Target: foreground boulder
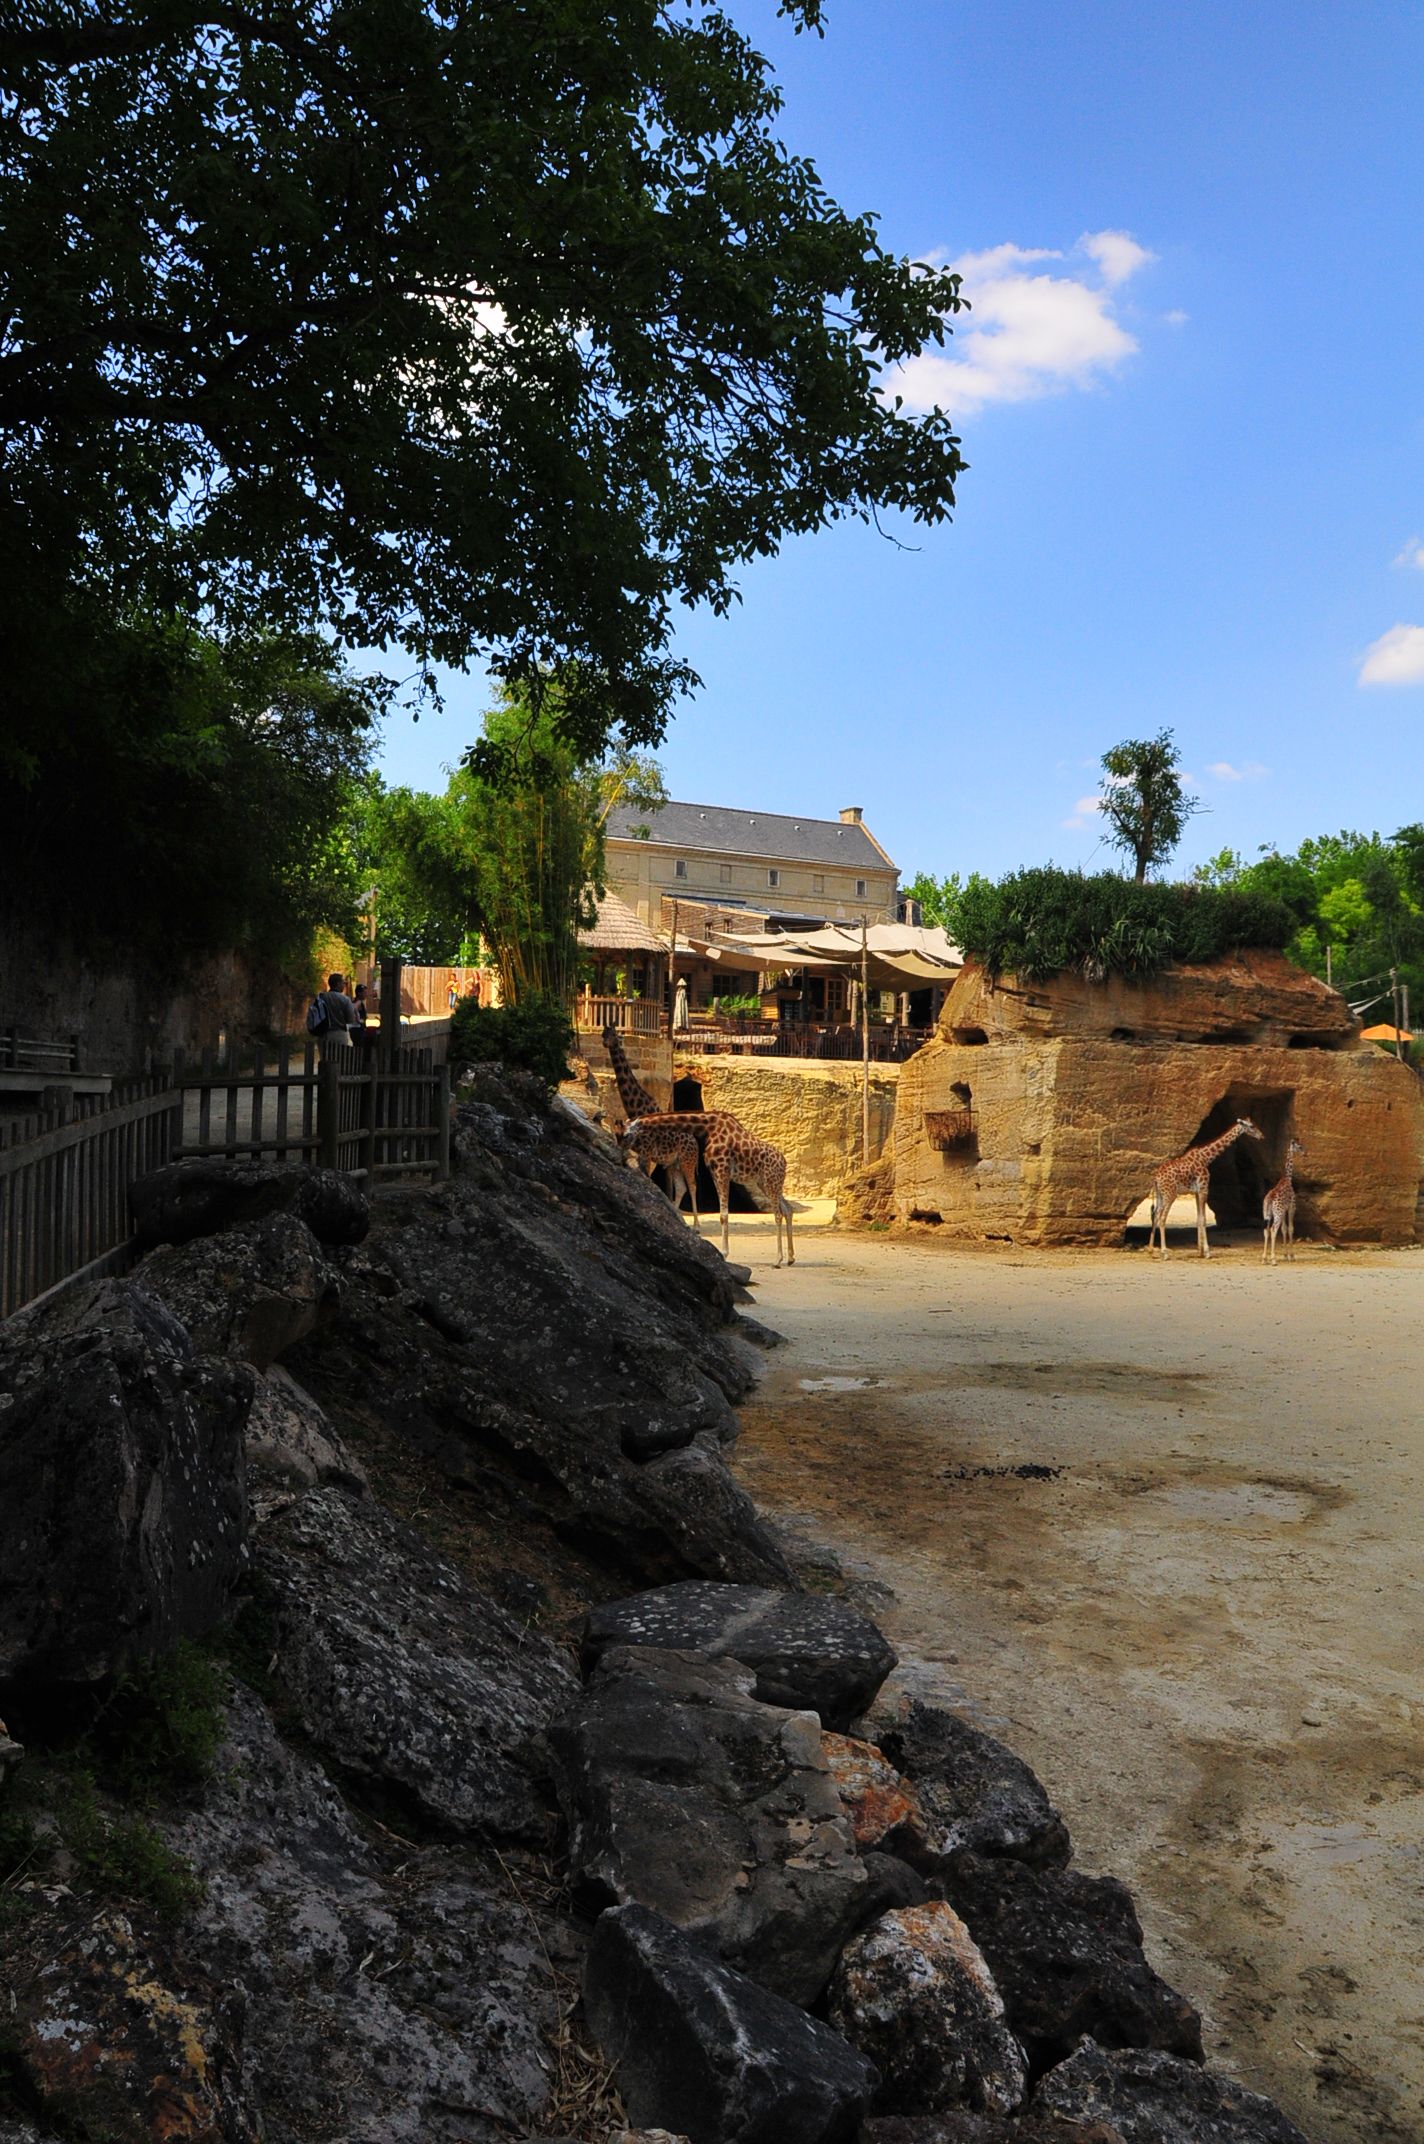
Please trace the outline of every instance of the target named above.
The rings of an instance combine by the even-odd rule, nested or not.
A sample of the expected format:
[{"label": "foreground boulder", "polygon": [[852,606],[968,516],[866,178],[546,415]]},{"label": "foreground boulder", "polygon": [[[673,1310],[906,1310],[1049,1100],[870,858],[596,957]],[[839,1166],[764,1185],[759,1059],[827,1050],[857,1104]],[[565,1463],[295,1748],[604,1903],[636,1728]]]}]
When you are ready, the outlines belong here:
[{"label": "foreground boulder", "polygon": [[51,1934],[49,1951],[38,1971],[20,1976],[20,2000],[12,1996],[6,2023],[6,2065],[28,2102],[53,2111],[71,2134],[89,2137],[186,2139],[196,2144],[257,2144],[262,2132],[245,2093],[240,2030],[241,2006],[224,1987],[202,1975],[186,1976],[176,1987],[128,1917],[118,1911],[74,1917]]},{"label": "foreground boulder", "polygon": [[877,2079],[872,2065],[831,2028],[712,1959],[660,1915],[637,1905],[606,1911],[595,1928],[584,1975],[584,2009],[595,2036],[614,2069],[631,2121],[683,2133],[694,2144],[851,2144]]},{"label": "foreground boulder", "polygon": [[166,1821],[166,1836],[208,1880],[182,1931],[183,1952],[207,1978],[241,1993],[245,2092],[266,2144],[309,2144],[313,2138],[340,2138],[343,2144],[496,2144],[546,2127],[551,2092],[547,2050],[556,2026],[556,1994],[546,1948],[557,1946],[554,1931],[539,1928],[520,1897],[525,1878],[518,1848],[485,1861],[467,1846],[413,1845],[358,1821],[310,1755],[279,1738],[264,1707],[238,1684],[227,1702],[225,1741],[201,1805]]},{"label": "foreground boulder", "polygon": [[1082,2124],[1031,2111],[1010,2117],[958,2110],[937,2115],[872,2117],[862,2128],[857,2144],[1123,2144],[1121,2131],[1095,2121]]},{"label": "foreground boulder", "polygon": [[1038,2070],[1064,2060],[1085,2034],[1104,2046],[1158,2047],[1200,2062],[1203,2058],[1201,2020],[1192,2006],[1153,1971],[1142,1950],[1142,1932],[1127,1888],[1115,1879],[1056,1869],[1035,1869],[1005,1858],[989,1860],[966,1853],[955,1858],[945,1884],[989,1964],[1015,2030]]},{"label": "foreground boulder", "polygon": [[179,1320],[138,1283],[110,1280],[79,1287],[7,1323],[0,1338],[0,1685],[95,1684],[146,1654],[167,1652],[179,1639],[201,1637],[222,1620],[245,1566],[248,1511],[242,1437],[254,1386],[250,1369],[197,1356]]},{"label": "foreground boulder", "polygon": [[964,1924],[949,1905],[938,1901],[887,1913],[847,1947],[831,1985],[829,2019],[882,2073],[876,2105],[887,2111],[934,2113],[960,2105],[1005,2114],[1021,2105],[1028,2083],[1023,2054],[1006,2021],[1004,2005],[987,1966]]},{"label": "foreground boulder", "polygon": [[755,1671],[755,1695],[767,1704],[815,1710],[827,1727],[841,1727],[868,1706],[895,1665],[897,1656],[874,1624],[843,1603],[822,1597],[751,1586],[688,1581],[601,1605],[589,1614],[582,1633],[581,1660],[587,1671],[610,1646],[647,1646],[712,1659],[733,1658]]},{"label": "foreground boulder", "polygon": [[1038,1866],[1066,1864],[1071,1851],[1067,1828],[1031,1769],[1007,1747],[954,1714],[916,1700],[878,1737],[885,1757],[912,1782],[920,1814],[913,1848],[926,1865],[943,1868],[965,1848],[986,1855],[1006,1855]]},{"label": "foreground boulder", "polygon": [[821,1993],[845,1939],[879,1907],[820,1748],[819,1728],[812,1716],[762,1705],[753,1697],[751,1672],[732,1662],[699,1662],[680,1655],[641,1650],[609,1653],[586,1693],[550,1730],[558,1791],[570,1827],[569,1856],[575,1877],[607,1900],[653,1907],[728,1963],[793,2001],[811,2003]]},{"label": "foreground boulder", "polygon": [[289,1213],[280,1213],[262,1221],[152,1253],[138,1270],[144,1286],[172,1309],[201,1350],[250,1362],[264,1372],[282,1353],[335,1316],[340,1302],[339,1278],[305,1223]]},{"label": "foreground boulder", "polygon": [[1033,2109],[1082,2125],[1098,2120],[1126,2144],[1308,2144],[1303,2134],[1274,2104],[1221,2075],[1157,2050],[1106,2051],[1089,2039],[1064,2063],[1047,2074],[1034,2094]]},{"label": "foreground boulder", "polygon": [[254,1552],[256,1573],[276,1622],[278,1666],[305,1736],[347,1772],[412,1803],[426,1822],[451,1834],[545,1839],[551,1823],[541,1739],[546,1723],[578,1687],[554,1647],[473,1588],[416,1533],[380,1508],[332,1488],[308,1492],[261,1529]]},{"label": "foreground boulder", "polygon": [[851,1819],[856,1846],[862,1853],[871,1850],[920,1817],[914,1791],[875,1745],[859,1739],[825,1731],[821,1737],[822,1749],[844,1807]]},{"label": "foreground boulder", "polygon": [[294,1214],[323,1243],[334,1246],[360,1243],[370,1228],[367,1200],[353,1177],[340,1171],[285,1163],[205,1157],[179,1161],[137,1179],[129,1188],[129,1204],[136,1242],[141,1249],[180,1244],[233,1227],[253,1223],[280,1211]]}]

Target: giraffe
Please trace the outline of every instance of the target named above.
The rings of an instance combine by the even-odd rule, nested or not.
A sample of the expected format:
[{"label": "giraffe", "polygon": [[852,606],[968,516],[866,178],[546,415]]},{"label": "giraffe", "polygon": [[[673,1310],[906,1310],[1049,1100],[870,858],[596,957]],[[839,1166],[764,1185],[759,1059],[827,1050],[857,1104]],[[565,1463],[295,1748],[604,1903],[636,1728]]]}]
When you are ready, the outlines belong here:
[{"label": "giraffe", "polygon": [[602,1037],[611,1065],[626,1120],[630,1123],[636,1119],[662,1113],[658,1102],[638,1080],[629,1062],[617,1029],[611,1023],[604,1026]]},{"label": "giraffe", "polygon": [[729,1194],[732,1180],[740,1182],[767,1197],[776,1219],[778,1268],[783,1262],[782,1225],[784,1218],[786,1233],[786,1263],[795,1265],[792,1209],[784,1194],[786,1162],[779,1150],[749,1130],[728,1112],[677,1112],[635,1121],[624,1131],[625,1142],[636,1133],[640,1139],[649,1123],[663,1127],[684,1127],[693,1131],[718,1191],[723,1257],[729,1256]]},{"label": "giraffe", "polygon": [[691,1209],[694,1231],[701,1234],[697,1203],[697,1174],[700,1150],[696,1128],[682,1120],[682,1113],[666,1113],[646,1118],[636,1118],[623,1126],[615,1136],[621,1150],[641,1168],[665,1168],[669,1182],[669,1195],[676,1208],[681,1194],[680,1186],[686,1189]]},{"label": "giraffe", "polygon": [[1151,1228],[1149,1234],[1149,1251],[1160,1232],[1161,1256],[1167,1258],[1166,1230],[1168,1213],[1175,1199],[1190,1191],[1195,1199],[1199,1256],[1205,1259],[1211,1256],[1206,1236],[1205,1210],[1210,1166],[1216,1158],[1243,1135],[1262,1140],[1264,1136],[1249,1118],[1242,1117],[1216,1140],[1190,1149],[1160,1166],[1153,1179]]},{"label": "giraffe", "polygon": [[1293,1173],[1296,1157],[1306,1150],[1299,1140],[1292,1138],[1288,1144],[1283,1174],[1265,1195],[1263,1202],[1264,1239],[1263,1262],[1276,1263],[1276,1239],[1284,1235],[1286,1259],[1293,1259],[1293,1250],[1296,1197],[1293,1181]]}]

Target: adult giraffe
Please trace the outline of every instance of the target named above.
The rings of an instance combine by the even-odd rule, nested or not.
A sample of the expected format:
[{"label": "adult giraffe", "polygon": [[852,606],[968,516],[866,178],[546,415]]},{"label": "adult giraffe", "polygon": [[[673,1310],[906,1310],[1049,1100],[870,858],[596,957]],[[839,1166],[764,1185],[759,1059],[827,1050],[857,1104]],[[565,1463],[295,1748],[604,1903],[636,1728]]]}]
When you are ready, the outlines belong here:
[{"label": "adult giraffe", "polygon": [[1190,1149],[1162,1165],[1154,1176],[1152,1190],[1152,1216],[1148,1251],[1159,1234],[1163,1260],[1167,1257],[1166,1227],[1168,1214],[1175,1200],[1189,1192],[1195,1197],[1199,1256],[1207,1260],[1211,1254],[1207,1243],[1205,1215],[1210,1165],[1243,1135],[1259,1140],[1265,1136],[1248,1117],[1241,1117],[1216,1140]]},{"label": "adult giraffe", "polygon": [[732,1180],[745,1184],[768,1199],[777,1225],[777,1267],[783,1263],[782,1227],[785,1220],[787,1264],[795,1264],[792,1209],[784,1194],[786,1162],[781,1152],[726,1112],[671,1112],[632,1121],[620,1134],[620,1145],[640,1156],[650,1138],[690,1133],[696,1138],[718,1193],[723,1257],[729,1257],[729,1197]]}]

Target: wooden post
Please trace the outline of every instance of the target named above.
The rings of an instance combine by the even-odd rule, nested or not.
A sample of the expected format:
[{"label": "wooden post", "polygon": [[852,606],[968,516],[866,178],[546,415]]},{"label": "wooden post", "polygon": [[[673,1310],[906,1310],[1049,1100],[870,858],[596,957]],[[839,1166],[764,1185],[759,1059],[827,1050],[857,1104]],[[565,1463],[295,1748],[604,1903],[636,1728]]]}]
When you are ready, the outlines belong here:
[{"label": "wooden post", "polygon": [[338,1140],[340,1107],[339,1066],[334,1056],[321,1062],[318,1073],[317,1102],[317,1159],[320,1166],[333,1169],[338,1168],[339,1146]]},{"label": "wooden post", "polygon": [[676,1009],[676,973],[677,937],[679,914],[679,900],[675,895],[673,899],[668,986],[668,1034],[673,1035]]},{"label": "wooden post", "polygon": [[442,1181],[449,1178],[451,1171],[451,1082],[448,1062],[443,1062],[436,1069],[437,1176]]},{"label": "wooden post", "polygon": [[375,1182],[378,1074],[375,1063],[368,1050],[361,1053],[366,1084],[362,1094],[362,1163],[366,1176],[365,1188],[368,1194],[373,1190]]},{"label": "wooden post", "polygon": [[870,1130],[869,1085],[868,958],[868,920],[862,916],[861,984],[862,1095],[861,1099],[862,1137],[862,1167],[868,1167]]},{"label": "wooden post", "polygon": [[401,980],[403,963],[398,956],[382,961],[380,971],[380,1053],[388,1064],[394,1065],[401,1042]]},{"label": "wooden post", "polygon": [[1395,1056],[1402,1061],[1403,1055],[1403,1047],[1401,1039],[1401,1011],[1398,969],[1392,966],[1389,971],[1395,1035]]}]

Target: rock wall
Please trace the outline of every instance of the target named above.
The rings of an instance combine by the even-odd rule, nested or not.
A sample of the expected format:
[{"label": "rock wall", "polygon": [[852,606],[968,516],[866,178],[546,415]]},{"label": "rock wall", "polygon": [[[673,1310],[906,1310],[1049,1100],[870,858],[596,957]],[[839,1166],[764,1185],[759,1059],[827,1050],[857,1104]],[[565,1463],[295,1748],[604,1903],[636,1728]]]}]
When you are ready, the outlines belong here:
[{"label": "rock wall", "polygon": [[[1290,1137],[1307,1149],[1298,1169],[1299,1233],[1327,1243],[1415,1241],[1424,1114],[1419,1080],[1409,1069],[1358,1041],[1344,1000],[1273,954],[1253,953],[1134,985],[1116,977],[1098,986],[1076,977],[1024,987],[967,968],[946,1002],[937,1037],[902,1068],[894,1152],[895,1220],[936,1219],[956,1235],[1042,1244],[1116,1243],[1162,1161],[1250,1114],[1266,1136],[1262,1143],[1240,1141],[1213,1168],[1211,1198],[1219,1225],[1259,1225],[1261,1192],[1279,1174]],[[973,1116],[972,1136],[946,1148],[936,1143],[933,1114],[967,1109]]]},{"label": "rock wall", "polygon": [[[861,1162],[861,1067],[857,1064],[788,1059],[760,1060],[750,1057],[706,1057],[677,1063],[676,1078],[699,1081],[705,1108],[731,1111],[750,1129],[771,1142],[787,1157],[787,1193],[797,1199],[838,1196]],[[874,1064],[870,1076],[870,1158],[878,1158],[890,1135],[895,1117],[899,1066]]]},{"label": "rock wall", "polygon": [[191,972],[177,975],[162,965],[97,963],[79,947],[50,941],[31,919],[0,916],[0,1030],[15,1024],[27,1035],[46,1040],[78,1036],[82,1068],[119,1075],[148,1071],[171,1061],[177,1048],[192,1052],[216,1045],[221,1034],[299,1033],[304,1017],[305,987],[232,953],[208,956]]}]

